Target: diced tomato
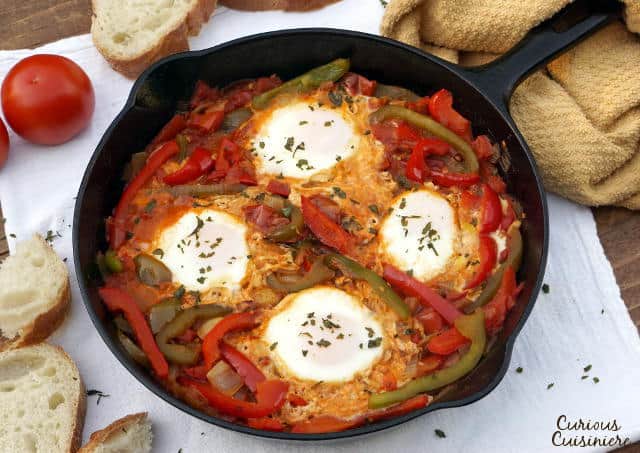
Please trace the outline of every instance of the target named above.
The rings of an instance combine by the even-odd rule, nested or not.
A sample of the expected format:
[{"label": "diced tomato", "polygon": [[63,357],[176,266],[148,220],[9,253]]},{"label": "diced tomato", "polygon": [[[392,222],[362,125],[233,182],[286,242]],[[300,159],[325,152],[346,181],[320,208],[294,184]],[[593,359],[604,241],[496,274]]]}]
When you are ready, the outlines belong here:
[{"label": "diced tomato", "polygon": [[183,373],[190,377],[194,379],[203,381],[206,380],[206,376],[209,370],[205,365],[199,365],[194,367],[184,368]]},{"label": "diced tomato", "polygon": [[253,185],[257,185],[257,180],[255,174],[255,170],[251,162],[243,159],[232,166],[227,172],[224,179],[225,182],[231,184],[241,184],[253,186]]},{"label": "diced tomato", "polygon": [[288,396],[288,400],[291,405],[295,407],[297,407],[306,406],[308,403],[305,399],[294,393]]},{"label": "diced tomato", "polygon": [[309,196],[310,201],[325,214],[334,222],[338,224],[340,223],[341,214],[341,210],[340,205],[333,200],[328,197],[318,194]]},{"label": "diced tomato", "polygon": [[407,161],[405,170],[407,178],[418,183],[422,183],[428,172],[427,166],[425,160],[425,152],[423,147],[420,146],[420,141],[413,147],[412,152]]},{"label": "diced tomato", "polygon": [[259,418],[251,418],[247,419],[247,425],[252,428],[257,429],[271,431],[283,431],[284,427],[283,423],[276,419],[268,417],[263,417]]},{"label": "diced tomato", "polygon": [[291,190],[289,184],[285,182],[278,179],[271,179],[267,185],[266,189],[271,193],[285,197],[289,196]]},{"label": "diced tomato", "polygon": [[386,372],[383,376],[382,386],[385,391],[391,391],[396,389],[397,387],[397,380],[394,374],[390,372]]},{"label": "diced tomato", "polygon": [[282,84],[281,80],[277,76],[273,75],[269,77],[263,77],[259,78],[255,81],[254,90],[254,94],[260,94],[264,92],[268,91]]},{"label": "diced tomato", "polygon": [[256,205],[251,205],[243,207],[243,211],[246,221],[256,226],[257,229],[263,233],[268,233],[277,227],[288,223],[289,221],[283,214],[268,206],[260,204]]},{"label": "diced tomato", "polygon": [[308,420],[296,423],[292,426],[291,433],[305,433],[309,434],[314,433],[323,433],[343,431],[349,429],[359,426],[364,422],[364,419],[359,417],[352,420],[347,420],[327,415],[319,415]]},{"label": "diced tomato", "polygon": [[431,308],[427,308],[423,307],[414,317],[419,321],[420,321],[426,334],[429,335],[438,332],[442,330],[444,326],[444,320],[436,311]]},{"label": "diced tomato", "polygon": [[431,338],[427,343],[427,348],[431,353],[446,356],[456,351],[461,347],[469,343],[471,341],[462,335],[455,327],[453,327]]},{"label": "diced tomato", "polygon": [[360,75],[354,73],[348,72],[343,78],[342,82],[346,90],[349,95],[354,96],[360,94],[367,96],[372,96],[375,92],[377,81],[372,81]]},{"label": "diced tomato", "polygon": [[407,103],[406,107],[412,110],[422,114],[428,114],[428,107],[430,98],[427,96],[425,96],[414,102],[407,102]]},{"label": "diced tomato", "polygon": [[488,334],[494,334],[500,330],[504,322],[508,309],[514,304],[514,299],[517,292],[515,273],[513,269],[510,267],[505,270],[500,286],[493,299],[488,304],[484,306],[485,320],[485,324]]},{"label": "diced tomato", "polygon": [[480,135],[473,140],[471,144],[472,148],[476,154],[479,159],[487,159],[493,156],[493,147],[489,139],[486,135]]},{"label": "diced tomato", "polygon": [[426,406],[429,403],[430,399],[428,395],[422,394],[409,399],[405,401],[376,412],[371,413],[366,416],[367,419],[372,422],[397,417],[422,408]]},{"label": "diced tomato", "polygon": [[470,122],[456,111],[453,107],[453,95],[447,90],[441,89],[430,98],[429,105],[429,113],[434,119],[466,140],[471,142],[471,126]]},{"label": "diced tomato", "polygon": [[432,373],[441,367],[444,363],[444,357],[436,354],[429,354],[421,359],[418,363],[417,368],[417,377]]},{"label": "diced tomato", "polygon": [[226,96],[227,100],[225,104],[224,111],[226,113],[228,113],[246,105],[251,101],[254,95],[251,90],[239,89],[237,90],[233,90],[230,94]]},{"label": "diced tomato", "polygon": [[206,111],[202,113],[193,113],[189,116],[188,125],[191,127],[196,128],[204,132],[215,132],[220,126],[224,118],[224,111],[220,110],[215,110],[211,111]]},{"label": "diced tomato", "polygon": [[309,198],[302,196],[301,203],[303,218],[305,223],[317,238],[324,244],[335,249],[344,254],[348,252],[351,246],[352,240],[351,236],[339,225],[332,220],[312,202]]},{"label": "diced tomato", "polygon": [[413,147],[422,137],[419,132],[410,126],[406,122],[390,121],[386,121],[382,123],[372,125],[371,130],[375,138],[383,143],[388,148],[406,147],[409,148]]},{"label": "diced tomato", "polygon": [[465,289],[469,289],[474,288],[482,283],[491,273],[497,262],[497,246],[495,241],[492,237],[482,234],[479,236],[479,264],[476,265],[474,277],[466,284]]},{"label": "diced tomato", "polygon": [[204,102],[211,102],[216,101],[220,96],[220,91],[216,88],[212,88],[205,82],[201,80],[197,80],[190,102],[190,108],[193,109],[198,105]]},{"label": "diced tomato", "polygon": [[478,209],[480,202],[480,197],[474,193],[468,190],[464,190],[461,195],[460,201],[460,205],[462,209],[469,212]]}]

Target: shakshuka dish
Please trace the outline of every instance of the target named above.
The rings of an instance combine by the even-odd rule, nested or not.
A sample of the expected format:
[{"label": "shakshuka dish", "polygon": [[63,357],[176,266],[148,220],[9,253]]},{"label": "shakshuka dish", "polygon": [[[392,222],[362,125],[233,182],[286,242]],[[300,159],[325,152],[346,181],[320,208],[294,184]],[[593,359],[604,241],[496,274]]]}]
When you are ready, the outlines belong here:
[{"label": "shakshuka dish", "polygon": [[424,97],[401,87],[384,85],[349,71],[349,60],[338,59],[285,82],[275,76],[239,81],[219,89],[199,80],[192,96],[142,152],[134,154],[123,176],[127,185],[106,224],[109,248],[96,258],[104,281],[98,293],[112,316],[121,346],[171,392],[200,411],[257,429],[301,433],[334,432],[401,415],[426,406],[448,386],[471,373],[488,350],[521,288],[515,277],[522,257],[521,221],[524,215],[517,201],[509,195],[495,165],[502,150],[485,135],[473,136],[471,123],[453,108],[452,93],[443,89]]}]

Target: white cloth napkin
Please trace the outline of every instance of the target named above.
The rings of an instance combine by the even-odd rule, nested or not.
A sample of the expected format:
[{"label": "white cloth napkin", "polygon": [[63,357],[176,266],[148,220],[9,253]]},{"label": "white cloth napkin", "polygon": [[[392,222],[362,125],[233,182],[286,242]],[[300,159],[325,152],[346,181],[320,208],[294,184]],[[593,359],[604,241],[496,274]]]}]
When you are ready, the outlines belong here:
[{"label": "white cloth napkin", "polygon": [[[0,172],[0,200],[5,217],[10,246],[36,232],[46,234],[48,229],[61,235],[52,242],[59,255],[69,258],[72,286],[72,310],[68,319],[50,341],[63,346],[77,363],[88,389],[97,389],[111,396],[104,398],[89,397],[84,437],[127,413],[148,411],[155,428],[154,452],[275,452],[287,451],[410,452],[558,451],[552,442],[558,417],[565,414],[569,420],[616,421],[620,431],[562,431],[563,438],[618,436],[640,441],[640,340],[623,303],[610,266],[602,250],[590,210],[550,195],[551,237],[549,263],[545,279],[550,288],[549,294],[541,294],[530,318],[516,343],[510,368],[501,384],[483,400],[465,407],[438,411],[386,432],[327,445],[278,442],[251,437],[211,426],[179,411],[150,393],[121,366],[97,334],[83,306],[72,265],[71,224],[74,200],[84,169],[104,130],[124,104],[132,82],[112,71],[93,47],[90,36],[84,35],[49,44],[38,49],[0,52],[0,79],[19,60],[34,53],[57,53],[71,58],[87,71],[96,91],[96,110],[90,127],[69,143],[56,147],[41,147],[28,144],[12,133],[9,163]],[[220,8],[199,36],[191,40],[192,49],[199,49],[252,33],[285,28],[324,26],[377,33],[383,7],[378,0],[345,0],[319,11],[308,13],[246,13]],[[445,438],[436,437],[434,429],[443,430]]]}]

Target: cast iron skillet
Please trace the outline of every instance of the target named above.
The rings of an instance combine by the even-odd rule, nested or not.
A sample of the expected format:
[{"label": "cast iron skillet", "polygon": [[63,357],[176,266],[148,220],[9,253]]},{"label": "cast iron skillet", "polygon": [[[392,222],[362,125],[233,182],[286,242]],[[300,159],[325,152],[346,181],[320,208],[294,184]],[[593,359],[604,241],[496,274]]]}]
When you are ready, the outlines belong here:
[{"label": "cast iron skillet", "polygon": [[[401,424],[420,415],[440,409],[470,404],[485,396],[498,385],[507,370],[515,339],[532,309],[543,278],[548,246],[548,218],[544,191],[532,156],[508,112],[507,103],[513,89],[522,78],[567,48],[616,17],[613,6],[590,5],[581,0],[562,14],[563,29],[558,29],[558,18],[535,28],[516,49],[498,61],[481,68],[465,69],[395,41],[377,36],[343,30],[323,29],[284,30],[241,38],[206,50],[178,54],[162,60],[145,71],[136,82],[124,107],[102,137],[85,172],[76,202],[73,230],[74,259],[82,295],[92,321],[107,345],[125,367],[152,392],[183,411],[218,426],[253,435],[283,439],[325,440],[361,435]],[[524,254],[517,280],[524,281],[524,288],[491,352],[469,376],[453,386],[431,405],[406,415],[342,432],[308,435],[263,431],[232,423],[200,412],[170,394],[126,354],[115,337],[112,325],[97,295],[97,283],[91,271],[97,251],[106,249],[104,218],[110,215],[122,191],[121,174],[131,154],[142,149],[173,114],[179,102],[188,100],[196,81],[200,78],[213,86],[222,86],[236,80],[276,74],[285,80],[338,57],[350,57],[353,71],[383,83],[402,86],[424,95],[444,87],[453,93],[457,109],[472,122],[475,134],[488,134],[497,142],[504,142],[507,151],[500,163],[500,169],[510,192],[522,203],[526,217],[523,223]],[[581,20],[567,24],[568,17],[583,14]]]}]

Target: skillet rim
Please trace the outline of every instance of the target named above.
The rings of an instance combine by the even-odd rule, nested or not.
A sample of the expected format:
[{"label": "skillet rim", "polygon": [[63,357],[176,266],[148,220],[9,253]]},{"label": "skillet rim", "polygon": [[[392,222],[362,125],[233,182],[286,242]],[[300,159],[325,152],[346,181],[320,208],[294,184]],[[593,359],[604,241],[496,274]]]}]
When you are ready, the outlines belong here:
[{"label": "skillet rim", "polygon": [[[122,108],[104,132],[87,165],[79,189],[74,208],[72,237],[75,272],[83,302],[91,320],[105,344],[126,370],[155,395],[180,410],[203,421],[229,430],[264,438],[299,441],[324,441],[350,438],[373,433],[403,424],[425,414],[442,409],[466,406],[483,398],[496,388],[504,377],[509,367],[515,341],[531,313],[542,285],[548,256],[549,230],[549,216],[546,195],[536,163],[525,141],[505,107],[498,104],[469,78],[470,71],[452,64],[412,46],[381,36],[357,31],[320,27],[310,27],[278,30],[255,34],[235,39],[204,49],[177,53],[155,62],[136,79]],[[176,60],[186,58],[201,58],[225,48],[243,44],[247,42],[294,35],[310,35],[314,34],[328,35],[369,40],[385,46],[391,46],[416,55],[444,68],[471,87],[495,110],[510,129],[523,151],[533,175],[541,203],[542,223],[542,247],[537,277],[520,319],[507,339],[504,346],[505,350],[502,364],[493,378],[483,389],[460,399],[432,404],[404,415],[343,431],[317,434],[302,434],[261,430],[230,422],[204,413],[172,395],[147,373],[140,370],[122,355],[112,336],[92,306],[79,257],[80,243],[79,237],[80,213],[87,187],[91,181],[95,164],[102,155],[105,145],[122,119],[134,106],[139,89],[150,74],[163,65]]]}]

